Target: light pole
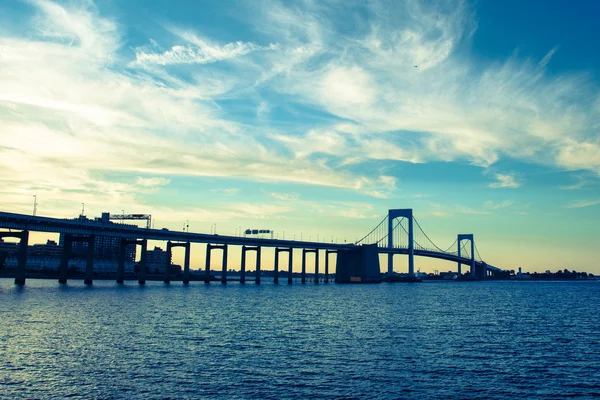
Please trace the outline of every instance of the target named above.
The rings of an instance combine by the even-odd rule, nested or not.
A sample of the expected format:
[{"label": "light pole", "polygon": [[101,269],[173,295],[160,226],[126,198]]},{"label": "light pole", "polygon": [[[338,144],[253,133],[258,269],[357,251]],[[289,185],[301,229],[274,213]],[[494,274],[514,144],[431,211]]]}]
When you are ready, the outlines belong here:
[{"label": "light pole", "polygon": [[189,233],[189,220],[186,220],[186,232]]},{"label": "light pole", "polygon": [[33,195],[34,200],[33,209],[33,216],[37,215],[36,214],[38,202],[37,204],[37,196],[35,195]]},{"label": "light pole", "polygon": [[84,213],[84,208],[85,206],[83,202],[81,203],[82,205],[82,209],[81,216],[84,216],[85,212]]}]

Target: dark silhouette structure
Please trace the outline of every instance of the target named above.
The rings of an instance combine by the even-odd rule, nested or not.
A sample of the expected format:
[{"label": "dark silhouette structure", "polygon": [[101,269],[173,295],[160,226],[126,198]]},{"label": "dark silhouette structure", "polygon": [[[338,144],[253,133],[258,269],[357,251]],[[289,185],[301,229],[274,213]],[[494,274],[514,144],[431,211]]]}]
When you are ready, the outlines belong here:
[{"label": "dark silhouette structure", "polygon": [[[168,264],[170,264],[172,247],[185,247],[185,262],[182,282],[190,283],[190,243],[205,243],[207,247],[204,281],[208,283],[213,279],[210,274],[211,250],[223,250],[221,282],[227,283],[228,245],[242,246],[240,283],[246,282],[246,251],[257,251],[254,283],[261,284],[261,251],[263,247],[275,247],[275,282],[279,282],[279,252],[289,252],[288,283],[292,283],[292,258],[294,249],[302,250],[302,263],[301,282],[306,283],[306,268],[307,254],[314,253],[314,283],[322,282],[319,268],[319,253],[325,251],[325,270],[323,282],[329,283],[329,255],[337,254],[336,282],[361,283],[381,281],[378,254],[388,254],[388,276],[393,276],[393,255],[398,254],[408,254],[408,277],[414,276],[414,255],[443,259],[470,266],[472,279],[484,279],[501,271],[481,260],[472,234],[461,234],[448,249],[442,250],[431,241],[414,218],[412,209],[391,210],[375,229],[354,244],[343,244],[320,242],[255,238],[161,230],[114,223],[105,218],[91,220],[84,218],[69,220],[0,212],[0,228],[15,230],[20,232],[0,232],[0,238],[11,237],[20,239],[19,261],[15,279],[15,284],[24,284],[29,231],[56,232],[62,235],[62,255],[59,270],[59,282],[66,283],[69,273],[68,263],[72,254],[73,244],[84,243],[87,255],[85,274],[85,284],[92,284],[94,273],[94,262],[100,237],[118,243],[118,263],[116,281],[122,283],[124,279],[124,266],[128,248],[141,245],[141,253],[137,274],[139,284],[146,283],[147,265],[147,240],[167,241]],[[163,282],[170,283],[170,268],[165,266]],[[467,239],[471,242],[470,250],[460,244]],[[457,242],[459,251],[452,250]]]}]

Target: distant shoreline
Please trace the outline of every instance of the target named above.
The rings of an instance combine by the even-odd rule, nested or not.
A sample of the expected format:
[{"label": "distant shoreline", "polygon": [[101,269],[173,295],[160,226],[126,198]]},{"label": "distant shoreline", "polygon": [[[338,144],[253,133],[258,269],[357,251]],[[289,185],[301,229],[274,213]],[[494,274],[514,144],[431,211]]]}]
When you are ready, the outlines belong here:
[{"label": "distant shoreline", "polygon": [[[518,279],[513,277],[500,279],[487,279],[484,281],[505,281],[526,282],[533,281],[538,282],[542,281],[555,282],[575,282],[598,281],[600,277],[594,276],[582,278],[534,278]],[[59,276],[58,272],[47,273],[33,272],[28,272],[25,279],[31,279],[58,280]],[[423,277],[421,282],[482,282],[482,280],[460,279],[443,279],[435,277]],[[164,281],[164,274],[146,274],[145,281]],[[15,279],[15,271],[10,270],[6,271],[0,271],[0,278],[11,279]],[[94,276],[92,280],[105,281],[116,281],[116,276],[111,276],[103,275],[101,276]],[[198,281],[202,282],[206,279],[203,272],[200,274],[190,274],[189,281]],[[85,274],[81,272],[74,274],[69,274],[68,280],[85,280]],[[227,281],[239,281],[240,276],[240,272],[229,272]],[[131,274],[127,274],[123,277],[125,281],[138,281],[138,276]],[[170,282],[183,282],[183,276],[181,275],[169,276]],[[255,277],[254,271],[246,273],[246,281],[253,282]],[[261,278],[273,279],[273,271],[263,271],[264,273]],[[210,277],[210,281],[221,282],[221,277],[213,273]],[[287,280],[287,270],[284,274],[280,272],[279,277],[280,281]],[[307,282],[312,282],[313,274],[306,273]],[[293,273],[293,279],[301,279],[300,273]],[[330,274],[329,281],[334,284],[335,274]]]}]

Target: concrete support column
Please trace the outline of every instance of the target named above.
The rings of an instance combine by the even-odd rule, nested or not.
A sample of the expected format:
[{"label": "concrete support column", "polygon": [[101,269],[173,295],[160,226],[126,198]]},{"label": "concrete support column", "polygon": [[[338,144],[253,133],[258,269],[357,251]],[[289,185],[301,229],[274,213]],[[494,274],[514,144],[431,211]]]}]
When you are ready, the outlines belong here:
[{"label": "concrete support column", "polygon": [[413,220],[412,211],[411,209],[410,216],[408,219],[408,270],[409,276],[414,276],[414,239]]},{"label": "concrete support column", "polygon": [[306,272],[306,250],[304,247],[302,250],[302,261],[301,278],[301,282],[302,284],[306,283],[306,276],[305,278]]},{"label": "concrete support column", "polygon": [[241,259],[241,270],[240,283],[245,283],[246,271],[246,246],[244,245],[242,246]]},{"label": "concrete support column", "polygon": [[293,263],[293,248],[290,248],[289,250],[288,263],[288,284],[292,284],[293,280],[293,273],[292,269]]},{"label": "concrete support column", "polygon": [[261,282],[261,276],[260,278],[261,270],[261,246],[257,246],[256,251],[257,252],[256,259],[256,278],[255,282],[256,284],[260,284]]},{"label": "concrete support column", "polygon": [[319,250],[317,249],[316,248],[314,252],[315,254],[315,272],[314,283],[317,284],[319,283]]},{"label": "concrete support column", "polygon": [[475,278],[476,276],[475,264],[474,243],[474,239],[471,239],[471,277]]},{"label": "concrete support column", "polygon": [[88,253],[87,258],[85,275],[84,284],[88,285],[92,285],[93,281],[93,273],[95,246],[95,236],[91,235],[88,240]]},{"label": "concrete support column", "polygon": [[163,282],[167,284],[171,283],[170,282],[170,268],[172,257],[172,243],[173,242],[169,241],[167,242],[166,257],[164,267],[164,277]]},{"label": "concrete support column", "polygon": [[[457,268],[459,279],[462,275],[462,264],[459,260],[457,264]],[[457,254],[460,259],[461,255],[461,242],[460,237],[457,242],[458,248],[458,254]]]},{"label": "concrete support column", "polygon": [[147,239],[144,239],[140,241],[141,246],[140,267],[139,273],[138,276],[138,283],[141,285],[145,285],[146,281],[147,259]]},{"label": "concrete support column", "polygon": [[228,250],[228,246],[225,244],[224,246],[223,244],[222,273],[221,280],[222,284],[228,283],[227,282],[227,268]]},{"label": "concrete support column", "polygon": [[18,285],[24,285],[26,280],[26,269],[27,257],[28,245],[29,231],[25,231],[21,232],[21,238],[19,246],[18,261],[17,269],[14,283]]},{"label": "concrete support column", "polygon": [[[394,247],[393,238],[393,227],[394,215],[391,209],[388,213],[388,249],[392,249]],[[393,253],[389,252],[391,253],[388,253],[388,271],[387,273],[390,277],[393,273]]]},{"label": "concrete support column", "polygon": [[207,244],[206,255],[205,269],[205,273],[204,282],[208,284],[210,281],[210,273],[211,253],[212,248],[211,244]]},{"label": "concrete support column", "polygon": [[191,247],[191,243],[187,242],[185,246],[184,266],[183,279],[183,284],[189,284],[190,266]]},{"label": "concrete support column", "polygon": [[280,252],[278,248],[275,248],[274,270],[274,283],[277,284],[278,284],[279,266],[279,258]]},{"label": "concrete support column", "polygon": [[63,284],[67,284],[68,268],[68,263],[71,255],[72,245],[72,234],[65,234],[64,237],[63,248],[60,266],[59,267],[59,283]]},{"label": "concrete support column", "polygon": [[324,283],[329,283],[329,277],[328,279],[329,271],[329,258],[330,254],[335,253],[335,251],[326,250],[325,266],[325,270]]},{"label": "concrete support column", "polygon": [[125,255],[127,243],[126,239],[122,238],[120,241],[120,245],[118,259],[118,265],[117,269],[116,282],[120,284],[124,283],[124,273]]}]

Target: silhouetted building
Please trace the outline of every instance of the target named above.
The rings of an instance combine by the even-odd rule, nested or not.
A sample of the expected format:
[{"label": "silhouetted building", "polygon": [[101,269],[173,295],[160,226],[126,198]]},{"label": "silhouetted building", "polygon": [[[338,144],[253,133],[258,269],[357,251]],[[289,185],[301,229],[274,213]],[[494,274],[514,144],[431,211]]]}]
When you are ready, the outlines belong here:
[{"label": "silhouetted building", "polygon": [[168,255],[166,251],[162,250],[162,248],[155,246],[153,250],[148,250],[146,253],[147,267],[149,273],[162,274],[164,273],[166,265],[169,265],[169,273],[172,275],[176,275],[182,272],[182,266],[176,264],[172,264],[170,259],[168,259]]},{"label": "silhouetted building", "polygon": [[10,255],[15,254],[17,253],[19,244],[15,242],[5,242],[2,237],[1,239],[0,237],[0,253],[4,253]]},{"label": "silhouetted building", "polygon": [[[95,236],[94,257],[96,261],[107,260],[118,262],[118,260],[120,249],[120,238],[104,236]],[[74,242],[72,245],[72,253],[74,257],[87,257],[88,242]],[[109,220],[109,213],[104,212],[100,218],[96,217],[93,221],[82,215],[73,219],[77,221],[94,222],[105,224],[113,224],[115,223]],[[125,261],[134,262],[136,257],[136,246],[132,244],[126,246],[125,255]],[[64,234],[61,232],[59,240],[59,245],[62,249],[64,242]],[[132,227],[136,227],[136,225],[128,225]]]},{"label": "silhouetted building", "polygon": [[[146,253],[147,270],[151,273],[164,273],[165,266],[167,265],[167,257],[168,255],[166,251],[162,250],[162,248],[155,246],[153,250],[148,250]],[[169,262],[170,265],[170,259]]]},{"label": "silhouetted building", "polygon": [[36,244],[28,247],[28,256],[41,257],[51,257],[60,258],[62,254],[62,247],[57,244],[56,241],[51,240],[47,240],[47,244]]}]

